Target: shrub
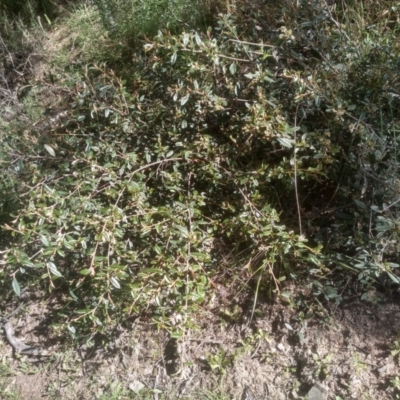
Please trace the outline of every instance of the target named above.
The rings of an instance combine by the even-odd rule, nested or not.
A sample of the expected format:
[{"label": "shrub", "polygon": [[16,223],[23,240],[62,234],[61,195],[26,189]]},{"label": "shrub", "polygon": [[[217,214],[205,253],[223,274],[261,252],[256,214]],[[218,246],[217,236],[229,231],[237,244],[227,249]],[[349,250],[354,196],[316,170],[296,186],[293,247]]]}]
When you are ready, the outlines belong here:
[{"label": "shrub", "polygon": [[[268,49],[254,51],[231,36],[234,29],[233,20],[226,18],[220,21],[220,34],[216,37],[195,32],[173,36],[165,32],[146,44],[146,64],[140,58],[136,61],[141,68],[130,88],[108,68],[90,67],[84,79],[75,85],[68,119],[51,135],[43,136],[36,149],[42,159],[31,164],[33,176],[27,195],[29,199],[14,226],[22,240],[7,253],[7,264],[15,282],[37,279],[48,283],[52,290],[69,288],[67,299],[75,310],[68,318],[71,332],[78,323],[91,321],[94,329],[103,330],[105,323],[125,313],[137,315],[148,313],[161,326],[175,332],[188,325],[198,306],[210,299],[214,280],[223,280],[226,285],[236,276],[246,279],[256,276],[260,285],[279,290],[279,282],[300,273],[293,268],[308,259],[318,265],[316,251],[307,246],[304,236],[285,226],[284,220],[293,225],[293,215],[282,213],[281,203],[295,202],[293,178],[294,149],[309,147],[287,122],[271,95],[276,90],[274,80],[263,60],[268,54]],[[224,263],[225,255],[233,249],[242,258],[231,258],[231,264]],[[286,189],[287,200],[276,195]]]},{"label": "shrub", "polygon": [[[384,274],[397,284],[398,224],[398,129],[397,28],[380,20],[366,29],[354,5],[341,4],[342,10],[324,2],[282,2],[283,7],[272,8],[278,24],[272,32],[263,27],[264,13],[240,3],[235,14],[222,16],[214,26],[204,31],[186,28],[179,32],[174,16],[168,16],[154,38],[156,23],[144,18],[165,2],[96,2],[115,49],[133,38],[144,48],[121,59],[121,65],[129,61],[130,73],[93,63],[71,84],[66,117],[50,130],[33,131],[24,151],[26,185],[21,212],[11,227],[17,242],[6,251],[7,267],[0,277],[19,294],[22,286],[37,282],[63,294],[66,307],[59,317],[75,336],[77,327],[102,331],[108,323],[126,315],[149,315],[155,323],[178,336],[184,327],[191,326],[199,305],[211,301],[217,284],[246,286],[250,280],[258,290],[280,293],[282,280],[303,276],[315,296],[340,299],[333,287],[325,282],[323,261],[346,278],[355,270],[361,283],[369,284]],[[130,31],[131,13],[120,11],[129,5],[142,17]],[[371,5],[371,14],[384,15]],[[160,29],[169,26],[176,32]]]}]

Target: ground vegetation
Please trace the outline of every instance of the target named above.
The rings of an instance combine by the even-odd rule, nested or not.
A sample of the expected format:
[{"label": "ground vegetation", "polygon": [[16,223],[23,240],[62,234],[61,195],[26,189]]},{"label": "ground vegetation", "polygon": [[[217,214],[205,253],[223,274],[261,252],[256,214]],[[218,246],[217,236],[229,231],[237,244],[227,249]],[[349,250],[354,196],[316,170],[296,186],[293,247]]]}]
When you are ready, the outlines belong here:
[{"label": "ground vegetation", "polygon": [[[399,4],[393,1],[250,1],[95,0],[91,2],[23,1],[2,3],[0,26],[0,77],[2,81],[0,103],[0,224],[1,261],[0,280],[4,302],[31,294],[37,299],[56,299],[50,320],[54,337],[69,337],[72,343],[109,343],[116,326],[127,320],[145,321],[178,342],[202,325],[200,315],[214,309],[225,322],[255,321],[264,301],[282,301],[297,312],[295,330],[289,322],[287,326],[301,344],[304,340],[304,326],[320,307],[340,304],[348,287],[364,301],[377,301],[376,291],[397,296],[398,274],[400,181],[399,166]],[[214,353],[208,367],[222,371],[226,366],[221,360]],[[393,376],[392,393],[397,390]]]}]

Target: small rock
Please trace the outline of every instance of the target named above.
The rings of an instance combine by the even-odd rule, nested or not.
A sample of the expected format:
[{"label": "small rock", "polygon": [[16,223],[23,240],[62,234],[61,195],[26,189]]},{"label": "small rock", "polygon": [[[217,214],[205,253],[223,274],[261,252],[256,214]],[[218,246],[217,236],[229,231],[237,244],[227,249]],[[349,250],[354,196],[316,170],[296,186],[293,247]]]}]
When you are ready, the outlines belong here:
[{"label": "small rock", "polygon": [[137,380],[133,380],[135,381],[130,382],[128,386],[130,390],[136,393],[137,393],[144,389],[145,387],[145,385],[141,382]]},{"label": "small rock", "polygon": [[327,400],[327,394],[324,388],[317,384],[314,384],[314,385],[310,390],[307,395],[307,400]]},{"label": "small rock", "polygon": [[393,372],[395,364],[391,362],[389,362],[378,369],[378,373],[382,376],[383,375],[391,374]]}]

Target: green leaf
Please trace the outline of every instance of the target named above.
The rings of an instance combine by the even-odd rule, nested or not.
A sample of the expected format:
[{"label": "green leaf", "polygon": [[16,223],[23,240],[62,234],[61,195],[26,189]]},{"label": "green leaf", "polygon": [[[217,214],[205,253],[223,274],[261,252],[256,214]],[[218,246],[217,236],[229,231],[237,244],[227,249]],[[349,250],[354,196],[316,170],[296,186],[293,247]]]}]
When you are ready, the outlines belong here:
[{"label": "green leaf", "polygon": [[235,74],[237,69],[236,68],[236,64],[234,63],[232,63],[229,68],[231,74],[233,75]]},{"label": "green leaf", "polygon": [[48,153],[54,157],[56,156],[54,149],[49,145],[45,144],[44,146]]},{"label": "green leaf", "polygon": [[55,264],[53,262],[49,262],[48,261],[47,266],[53,275],[58,276],[56,277],[61,277],[63,276],[57,268]]},{"label": "green leaf", "polygon": [[163,249],[159,246],[157,246],[157,245],[153,247],[154,251],[159,255],[161,255],[163,253]]},{"label": "green leaf", "polygon": [[84,308],[86,309],[81,309],[75,310],[75,313],[80,314],[80,315],[85,314],[89,312],[91,312],[91,308]]},{"label": "green leaf", "polygon": [[70,333],[74,335],[76,332],[76,331],[75,327],[71,325],[67,325],[67,327],[70,332]]},{"label": "green leaf", "polygon": [[195,36],[195,40],[198,46],[201,46],[203,42],[202,41],[198,33],[196,31]]},{"label": "green leaf", "polygon": [[186,227],[181,226],[177,225],[173,226],[180,231],[186,239],[187,238],[189,237],[189,233]]},{"label": "green leaf", "polygon": [[40,239],[42,242],[46,247],[49,246],[49,242],[47,238],[45,236],[41,235],[40,238]]},{"label": "green leaf", "polygon": [[12,287],[16,295],[19,297],[21,296],[21,289],[19,284],[16,278],[14,277],[16,276],[13,276],[12,285]]},{"label": "green leaf", "polygon": [[57,253],[62,257],[64,258],[65,256],[65,252],[63,250],[59,249],[57,249]]},{"label": "green leaf", "polygon": [[283,324],[287,327],[286,328],[292,331],[294,330],[292,326],[290,324],[286,323]]},{"label": "green leaf", "polygon": [[78,272],[82,275],[84,275],[84,276],[89,274],[90,272],[90,270],[88,269],[82,269]]},{"label": "green leaf", "polygon": [[22,264],[25,266],[33,268],[37,267],[34,263],[27,259],[27,260],[22,261]]},{"label": "green leaf", "polygon": [[189,34],[185,33],[183,37],[183,40],[182,41],[184,46],[186,46],[189,42],[190,37]]},{"label": "green leaf", "polygon": [[73,289],[69,289],[69,292],[71,296],[74,301],[78,301],[79,300],[78,298],[72,290]]},{"label": "green leaf", "polygon": [[354,199],[355,203],[360,207],[366,210],[367,208],[366,204],[363,202],[357,199]]},{"label": "green leaf", "polygon": [[292,148],[293,147],[292,143],[295,141],[286,138],[280,137],[277,138],[280,143],[284,146],[288,148]]},{"label": "green leaf", "polygon": [[173,331],[175,332],[171,332],[170,336],[175,339],[181,339],[183,335],[181,331]]},{"label": "green leaf", "polygon": [[398,278],[399,277],[397,277],[391,273],[389,272],[387,272],[389,276],[392,280],[394,282],[397,284],[399,284],[400,282]]},{"label": "green leaf", "polygon": [[183,97],[180,101],[181,106],[185,105],[188,101],[190,97],[190,96],[188,93],[187,95]]},{"label": "green leaf", "polygon": [[115,277],[111,277],[110,281],[113,286],[117,289],[120,289],[121,287],[119,282],[117,278]]}]

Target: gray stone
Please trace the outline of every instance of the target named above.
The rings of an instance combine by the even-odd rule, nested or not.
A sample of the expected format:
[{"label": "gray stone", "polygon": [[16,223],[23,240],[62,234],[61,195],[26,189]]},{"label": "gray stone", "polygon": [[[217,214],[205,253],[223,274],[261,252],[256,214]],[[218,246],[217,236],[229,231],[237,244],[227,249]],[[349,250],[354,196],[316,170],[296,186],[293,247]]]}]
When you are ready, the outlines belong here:
[{"label": "gray stone", "polygon": [[324,388],[322,387],[318,384],[314,384],[314,385],[310,390],[307,395],[307,400],[327,400],[327,394]]},{"label": "gray stone", "polygon": [[130,382],[128,388],[135,393],[137,393],[144,389],[145,387],[145,385],[141,382],[137,380],[133,380],[135,381]]}]

